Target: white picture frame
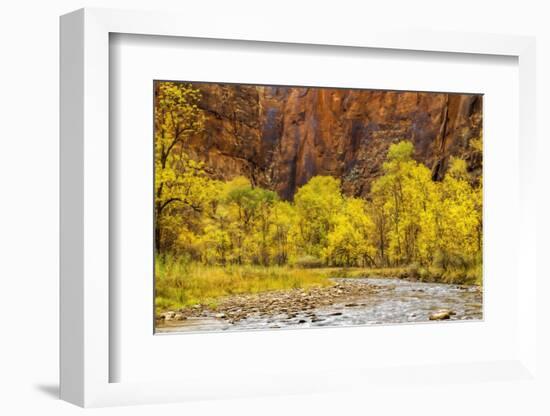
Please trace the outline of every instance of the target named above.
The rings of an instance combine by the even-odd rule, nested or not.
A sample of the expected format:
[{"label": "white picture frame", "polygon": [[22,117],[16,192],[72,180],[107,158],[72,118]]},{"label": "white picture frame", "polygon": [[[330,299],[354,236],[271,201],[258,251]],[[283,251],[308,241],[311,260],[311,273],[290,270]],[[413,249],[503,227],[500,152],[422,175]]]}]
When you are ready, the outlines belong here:
[{"label": "white picture frame", "polygon": [[[281,28],[265,22],[228,22],[221,19],[207,26],[172,13],[126,11],[102,9],[83,9],[61,17],[61,312],[60,360],[61,364],[61,398],[82,407],[181,401],[222,397],[252,396],[266,394],[293,394],[345,390],[356,387],[358,392],[365,386],[394,384],[395,378],[416,380],[422,383],[432,383],[448,377],[479,385],[485,380],[504,380],[524,386],[527,379],[535,389],[542,386],[536,358],[537,341],[536,294],[537,276],[535,253],[536,241],[535,193],[532,170],[535,160],[535,40],[529,37],[462,33],[439,33],[415,31],[385,31],[352,28],[329,36],[322,28],[303,32],[298,28]],[[520,201],[517,248],[518,270],[522,270],[522,281],[517,293],[518,344],[514,355],[505,360],[464,363],[419,364],[412,369],[336,369],[325,379],[317,374],[271,374],[264,379],[231,386],[229,380],[220,375],[220,381],[182,377],[179,381],[112,382],[110,367],[118,358],[110,348],[110,283],[109,237],[110,233],[109,196],[111,160],[109,156],[109,36],[113,33],[299,44],[463,54],[503,55],[517,58],[519,63],[519,171]],[[498,398],[496,390],[487,390],[488,397]]]}]

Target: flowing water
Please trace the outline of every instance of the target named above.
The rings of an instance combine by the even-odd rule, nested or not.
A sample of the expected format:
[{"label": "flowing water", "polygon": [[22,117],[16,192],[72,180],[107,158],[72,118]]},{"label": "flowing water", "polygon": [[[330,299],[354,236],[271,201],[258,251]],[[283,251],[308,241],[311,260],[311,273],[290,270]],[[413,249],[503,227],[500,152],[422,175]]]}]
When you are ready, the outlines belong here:
[{"label": "flowing water", "polygon": [[[169,321],[164,326],[157,328],[156,332],[164,333],[172,332],[243,330],[253,330],[275,328],[297,328],[330,327],[421,322],[427,322],[432,314],[442,310],[451,310],[450,320],[482,320],[482,293],[479,287],[419,282],[387,278],[353,278],[354,284],[374,285],[377,290],[360,298],[354,298],[347,301],[303,311],[291,318],[284,314],[265,316],[258,314],[252,314],[234,324],[213,315],[188,319],[184,321]],[[334,279],[345,283],[347,279]]]}]

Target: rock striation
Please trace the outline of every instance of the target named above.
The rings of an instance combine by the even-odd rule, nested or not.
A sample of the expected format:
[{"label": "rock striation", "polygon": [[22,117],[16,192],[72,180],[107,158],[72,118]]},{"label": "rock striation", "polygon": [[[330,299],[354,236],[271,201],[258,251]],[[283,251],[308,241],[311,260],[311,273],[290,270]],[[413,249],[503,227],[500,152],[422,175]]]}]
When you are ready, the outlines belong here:
[{"label": "rock striation", "polygon": [[482,156],[471,148],[470,141],[482,136],[482,95],[345,89],[193,83],[203,93],[200,105],[206,116],[204,131],[190,140],[188,152],[195,158],[205,162],[209,173],[213,177],[226,180],[240,175],[248,177],[253,184],[275,190],[283,199],[292,199],[297,189],[315,175],[331,175],[341,179],[343,191],[348,195],[367,196],[373,180],[381,174],[382,164],[390,145],[404,139],[413,141],[415,149],[415,158],[430,168],[434,180],[442,180],[447,169],[450,156],[459,156],[466,159],[470,171],[477,175],[481,174]]}]

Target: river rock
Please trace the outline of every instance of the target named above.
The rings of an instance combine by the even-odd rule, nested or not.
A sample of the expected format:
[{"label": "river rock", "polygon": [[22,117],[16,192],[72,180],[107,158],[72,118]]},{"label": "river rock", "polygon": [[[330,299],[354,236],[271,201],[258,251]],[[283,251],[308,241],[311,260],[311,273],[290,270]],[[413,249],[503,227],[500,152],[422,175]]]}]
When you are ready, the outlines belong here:
[{"label": "river rock", "polygon": [[168,311],[163,314],[164,318],[166,321],[174,319],[174,318],[176,314],[174,311]]},{"label": "river rock", "polygon": [[[215,308],[200,304],[191,305],[176,312],[182,314],[183,319],[205,317],[222,319],[231,324],[236,323],[251,316],[268,318],[273,317],[280,319],[289,319],[294,323],[303,318],[304,314],[308,316],[308,321],[315,317],[315,309],[331,305],[337,310],[343,310],[344,305],[352,306],[367,306],[363,304],[357,304],[357,298],[377,292],[378,288],[370,283],[366,284],[350,280],[343,282],[334,282],[334,285],[326,287],[317,287],[305,289],[295,289],[287,291],[276,291],[253,294],[240,294],[229,296],[219,301]],[[174,319],[174,311],[167,311],[159,315],[169,320]],[[336,312],[335,316],[343,315],[343,312]]]},{"label": "river rock", "polygon": [[446,320],[450,319],[451,315],[452,315],[456,314],[452,311],[448,310],[441,310],[434,313],[429,316],[429,320]]}]

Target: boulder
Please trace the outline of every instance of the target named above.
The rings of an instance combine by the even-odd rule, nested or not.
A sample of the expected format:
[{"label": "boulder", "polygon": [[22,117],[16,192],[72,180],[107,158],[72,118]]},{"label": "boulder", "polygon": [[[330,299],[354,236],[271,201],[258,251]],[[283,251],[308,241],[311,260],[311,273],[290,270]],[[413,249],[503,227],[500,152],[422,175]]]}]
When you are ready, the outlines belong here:
[{"label": "boulder", "polygon": [[176,314],[174,311],[168,311],[163,314],[164,320],[169,321],[174,319]]},{"label": "boulder", "polygon": [[451,314],[452,315],[456,314],[452,311],[450,310],[441,310],[434,313],[433,313],[429,316],[429,320],[447,320],[451,318]]},{"label": "boulder", "polygon": [[175,314],[173,319],[176,320],[180,320],[178,321],[185,320],[188,318],[186,316],[181,313],[177,313]]}]

